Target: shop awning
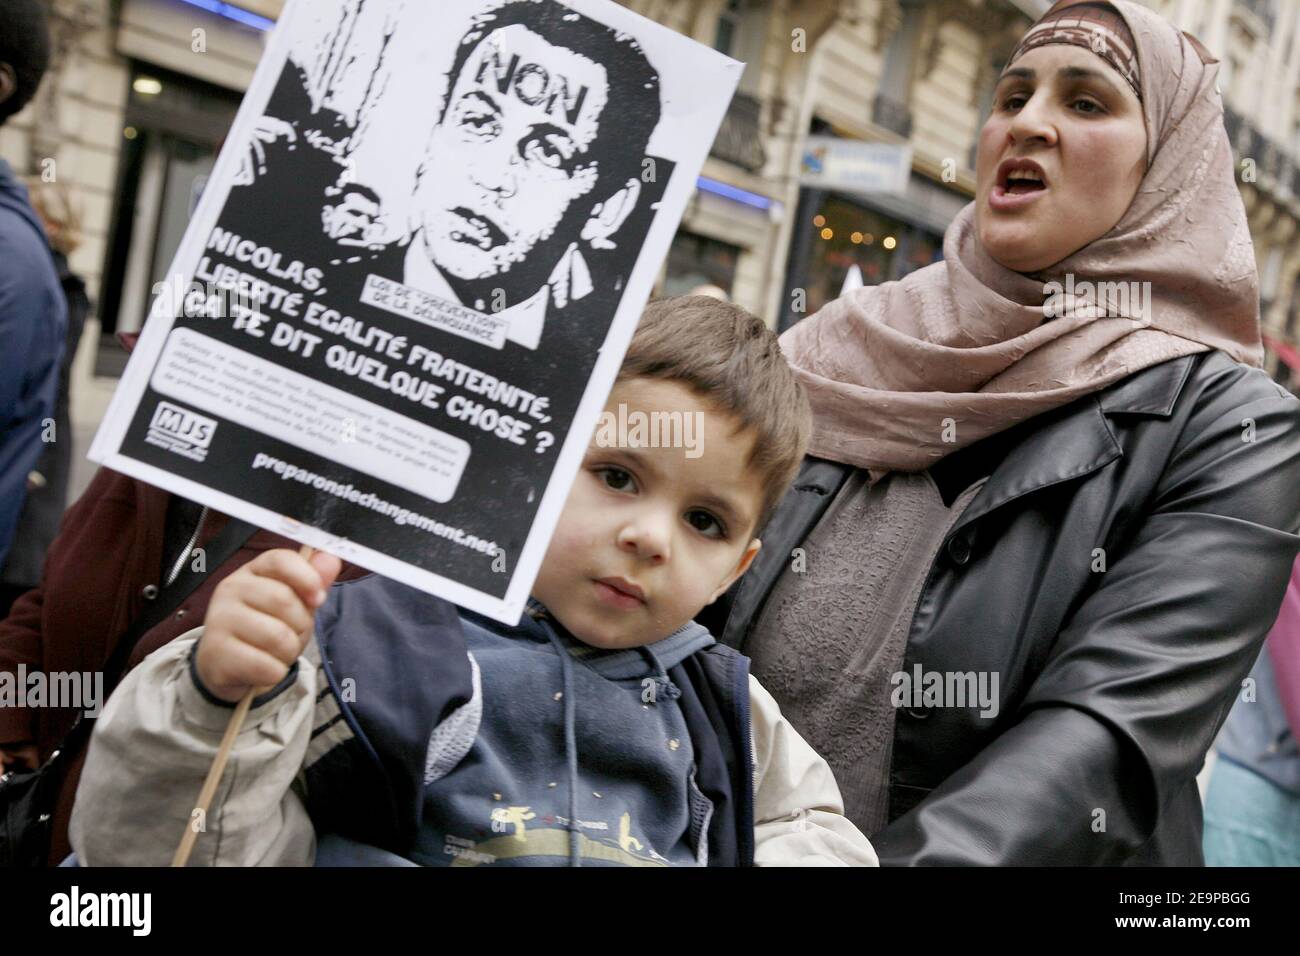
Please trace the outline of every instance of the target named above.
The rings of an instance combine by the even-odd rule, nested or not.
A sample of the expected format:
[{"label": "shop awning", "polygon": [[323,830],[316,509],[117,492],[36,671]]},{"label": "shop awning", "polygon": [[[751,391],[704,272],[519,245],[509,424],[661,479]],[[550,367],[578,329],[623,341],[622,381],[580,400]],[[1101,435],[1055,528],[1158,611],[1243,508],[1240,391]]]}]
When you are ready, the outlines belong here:
[{"label": "shop awning", "polygon": [[1300,350],[1288,344],[1264,335],[1263,341],[1266,346],[1274,351],[1282,362],[1294,371],[1300,372]]},{"label": "shop awning", "polygon": [[937,185],[913,171],[902,194],[842,192],[843,196],[893,218],[922,227],[941,237],[957,214],[972,200],[968,197]]}]

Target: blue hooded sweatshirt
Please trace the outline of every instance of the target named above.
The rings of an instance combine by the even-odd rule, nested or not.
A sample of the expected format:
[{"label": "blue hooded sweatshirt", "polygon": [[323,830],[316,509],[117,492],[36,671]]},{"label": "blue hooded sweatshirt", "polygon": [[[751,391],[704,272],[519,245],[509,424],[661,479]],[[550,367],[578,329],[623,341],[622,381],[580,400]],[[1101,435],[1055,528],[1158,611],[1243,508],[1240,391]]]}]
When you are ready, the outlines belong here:
[{"label": "blue hooded sweatshirt", "polygon": [[[7,163],[0,159],[0,567],[4,564],[26,495],[27,477],[45,447],[42,439],[46,421],[53,419],[66,324],[66,302],[43,228],[30,204],[25,187],[16,179]],[[55,440],[71,439],[55,434]]]},{"label": "blue hooded sweatshirt", "polygon": [[646,648],[608,652],[579,643],[534,600],[518,625],[506,626],[385,578],[373,576],[335,585],[317,616],[316,634],[325,680],[340,712],[315,729],[316,735],[345,720],[352,732],[325,750],[305,768],[304,800],[319,835],[318,866],[378,862],[357,857],[357,843],[386,851],[388,866],[396,857],[431,866],[649,866],[672,865],[750,866],[753,859],[753,771],[747,660],[693,622]]},{"label": "blue hooded sweatshirt", "polygon": [[[714,806],[696,784],[692,741],[668,669],[716,642],[705,628],[692,622],[651,646],[609,652],[582,644],[566,632],[536,601],[530,601],[528,614],[513,628],[462,610],[461,623],[482,709],[469,751],[448,732],[443,745],[430,748],[423,824],[411,858],[425,865],[560,865],[580,859],[583,866],[708,865],[707,830]],[[448,765],[444,776],[437,765],[445,753]]]}]

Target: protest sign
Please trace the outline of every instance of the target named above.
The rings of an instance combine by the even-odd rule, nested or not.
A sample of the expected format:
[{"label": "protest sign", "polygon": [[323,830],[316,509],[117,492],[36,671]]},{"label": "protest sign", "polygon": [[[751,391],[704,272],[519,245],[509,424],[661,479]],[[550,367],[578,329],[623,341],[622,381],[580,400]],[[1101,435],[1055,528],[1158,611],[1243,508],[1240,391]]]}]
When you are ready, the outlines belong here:
[{"label": "protest sign", "polygon": [[291,0],[277,26],[170,270],[90,453],[95,461],[506,622],[517,620],[635,325],[739,78],[742,65],[606,0]]}]

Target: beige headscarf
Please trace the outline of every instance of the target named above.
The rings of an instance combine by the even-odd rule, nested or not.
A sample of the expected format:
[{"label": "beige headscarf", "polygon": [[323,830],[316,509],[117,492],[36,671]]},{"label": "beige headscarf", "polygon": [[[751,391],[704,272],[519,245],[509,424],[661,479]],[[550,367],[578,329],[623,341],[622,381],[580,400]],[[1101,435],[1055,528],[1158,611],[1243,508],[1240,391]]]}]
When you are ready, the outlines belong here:
[{"label": "beige headscarf", "polygon": [[[1046,271],[1030,276],[1003,268],[979,245],[972,203],[963,209],[945,232],[944,259],[895,282],[854,290],[783,334],[780,345],[808,391],[815,418],[810,453],[880,472],[922,470],[959,448],[1101,389],[1140,370],[1186,354],[1218,348],[1239,362],[1262,364],[1257,268],[1216,86],[1217,63],[1196,40],[1137,3],[1114,0],[1136,41],[1149,167],[1128,210],[1112,230]],[[1080,283],[1149,283],[1149,298],[1070,298],[1047,283],[1080,289]]]}]

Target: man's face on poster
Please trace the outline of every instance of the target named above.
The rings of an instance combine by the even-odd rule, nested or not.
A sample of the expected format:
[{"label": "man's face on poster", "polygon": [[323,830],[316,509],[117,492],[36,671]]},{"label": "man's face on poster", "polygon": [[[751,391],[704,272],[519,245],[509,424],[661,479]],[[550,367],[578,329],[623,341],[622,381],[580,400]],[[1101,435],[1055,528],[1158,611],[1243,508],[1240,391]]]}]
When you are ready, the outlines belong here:
[{"label": "man's face on poster", "polygon": [[590,151],[597,137],[599,118],[608,98],[605,67],[579,54],[554,45],[519,23],[492,32],[471,53],[454,82],[443,119],[431,136],[429,158],[418,191],[425,249],[431,261],[445,273],[463,280],[486,279],[507,271],[555,233],[570,206],[595,189],[598,172]]}]

